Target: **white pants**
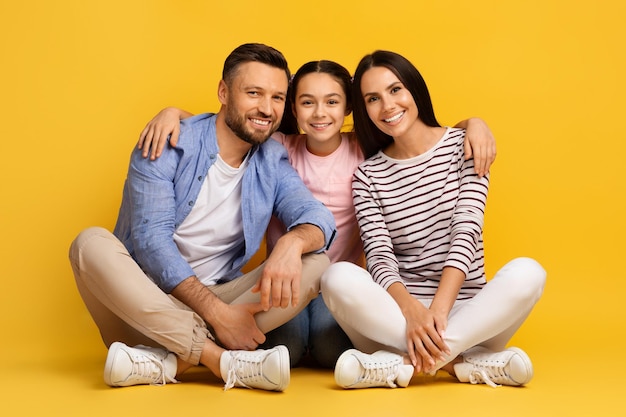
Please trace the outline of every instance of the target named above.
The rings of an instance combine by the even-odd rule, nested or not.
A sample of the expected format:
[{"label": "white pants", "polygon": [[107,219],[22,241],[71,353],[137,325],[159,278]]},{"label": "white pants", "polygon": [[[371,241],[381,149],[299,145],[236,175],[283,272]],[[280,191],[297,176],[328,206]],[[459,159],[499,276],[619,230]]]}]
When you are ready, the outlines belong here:
[{"label": "white pants", "polygon": [[[542,294],[547,272],[531,258],[517,258],[508,263],[471,299],[456,302],[450,312],[444,340],[452,352],[435,366],[439,369],[469,348],[479,345],[494,351],[501,351],[524,321]],[[403,354],[407,353],[406,321],[398,305],[388,292],[375,282],[366,270],[347,262],[340,262],[331,265],[322,276],[321,289],[324,300],[333,315],[357,349],[370,354],[381,349]],[[419,299],[428,308],[433,299]]]}]

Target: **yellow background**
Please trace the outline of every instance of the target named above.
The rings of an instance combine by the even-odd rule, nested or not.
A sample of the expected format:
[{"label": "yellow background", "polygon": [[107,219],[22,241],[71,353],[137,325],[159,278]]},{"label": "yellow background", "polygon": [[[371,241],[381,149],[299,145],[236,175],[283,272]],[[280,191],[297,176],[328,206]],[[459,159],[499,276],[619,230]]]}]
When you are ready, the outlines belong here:
[{"label": "yellow background", "polygon": [[[278,1],[107,0],[1,1],[0,6],[0,68],[1,195],[0,406],[13,415],[171,415],[175,413],[246,415],[292,414],[297,415],[475,415],[623,415],[624,362],[622,344],[625,324],[624,219],[624,108],[626,61],[624,50],[626,7],[622,0],[430,1],[318,0],[314,2]],[[498,157],[493,169],[485,235],[489,275],[513,256],[536,257],[549,272],[545,295],[513,341],[532,355],[536,377],[525,389],[476,387],[443,381],[418,380],[405,390],[367,390],[355,393],[335,390],[330,371],[295,370],[288,391],[279,395],[243,390],[220,393],[220,382],[203,374],[177,386],[108,389],[100,378],[106,352],[76,290],[67,257],[69,243],[80,230],[93,224],[113,228],[130,151],[144,125],[162,107],[173,104],[193,112],[217,110],[216,90],[224,58],[238,44],[251,41],[267,43],[285,52],[293,71],[310,59],[333,59],[353,70],[362,55],[379,48],[400,52],[414,62],[427,80],[440,123],[449,125],[473,115],[485,118],[498,140]]]}]

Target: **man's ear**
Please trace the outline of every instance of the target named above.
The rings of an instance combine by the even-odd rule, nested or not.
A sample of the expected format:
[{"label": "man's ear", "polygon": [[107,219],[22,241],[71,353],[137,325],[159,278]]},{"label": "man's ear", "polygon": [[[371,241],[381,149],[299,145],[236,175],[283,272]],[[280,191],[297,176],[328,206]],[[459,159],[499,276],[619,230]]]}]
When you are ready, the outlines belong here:
[{"label": "man's ear", "polygon": [[228,102],[228,96],[229,92],[228,87],[225,81],[221,79],[218,85],[218,90],[217,92],[218,98],[221,104],[224,105]]}]

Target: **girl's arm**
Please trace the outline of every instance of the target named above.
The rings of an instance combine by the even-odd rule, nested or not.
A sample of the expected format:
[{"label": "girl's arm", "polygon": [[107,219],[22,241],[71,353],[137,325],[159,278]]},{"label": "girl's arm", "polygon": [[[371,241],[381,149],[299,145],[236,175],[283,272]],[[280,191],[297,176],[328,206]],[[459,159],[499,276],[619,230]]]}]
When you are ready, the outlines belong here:
[{"label": "girl's arm", "polygon": [[181,109],[174,107],[167,107],[162,110],[145,126],[140,135],[138,143],[138,149],[143,149],[142,155],[145,159],[149,154],[151,160],[158,158],[162,152],[169,139],[170,145],[176,147],[180,131],[180,120],[193,116],[193,114]]},{"label": "girl's arm", "polygon": [[477,175],[481,178],[488,173],[490,167],[495,160],[496,156],[496,143],[491,131],[485,122],[479,118],[471,118],[460,122],[453,126],[466,129],[466,135],[464,144],[465,150],[465,159],[474,158],[474,168]]}]

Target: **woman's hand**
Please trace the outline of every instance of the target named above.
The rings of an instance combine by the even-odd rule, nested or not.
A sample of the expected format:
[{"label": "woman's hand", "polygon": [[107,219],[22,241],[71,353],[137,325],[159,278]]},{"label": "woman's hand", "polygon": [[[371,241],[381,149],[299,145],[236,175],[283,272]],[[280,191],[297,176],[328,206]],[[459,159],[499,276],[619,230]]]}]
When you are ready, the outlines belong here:
[{"label": "woman's hand", "polygon": [[398,304],[406,320],[407,325],[406,328],[407,350],[410,359],[417,372],[432,370],[438,360],[444,360],[444,354],[448,354],[449,350],[437,328],[437,322],[441,323],[441,318],[428,309],[419,301],[413,297],[402,283],[396,282],[387,289],[390,294]]},{"label": "woman's hand", "polygon": [[444,356],[449,350],[440,333],[438,327],[441,323],[441,317],[437,315],[432,311],[423,306],[419,301],[414,299],[409,308],[402,309],[407,321],[407,349],[412,362],[418,372],[422,371],[427,372],[433,370],[437,361],[444,360]]}]

